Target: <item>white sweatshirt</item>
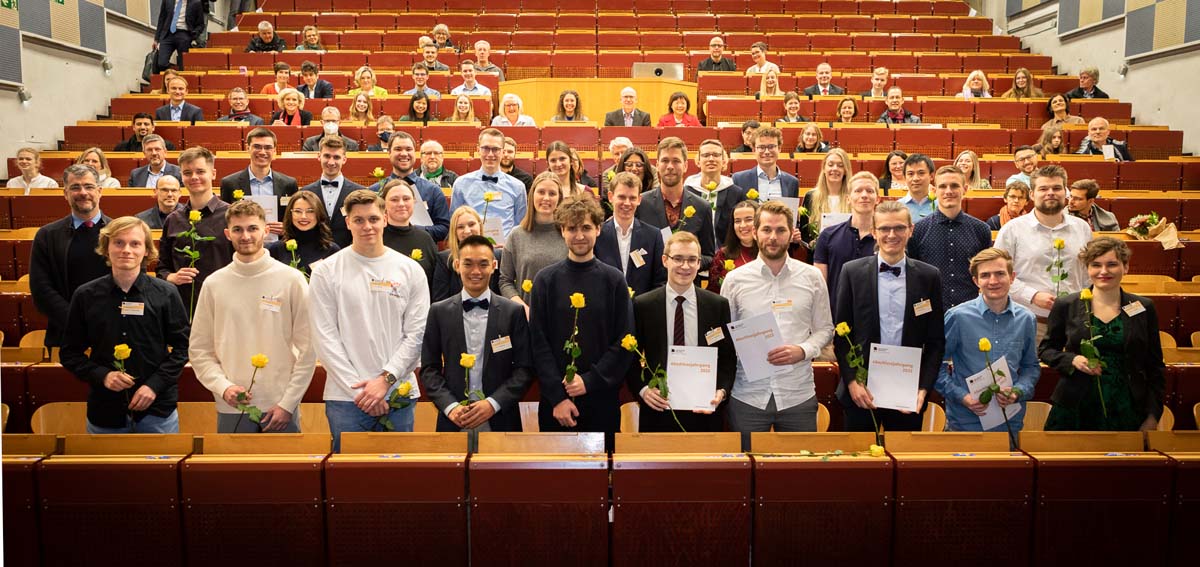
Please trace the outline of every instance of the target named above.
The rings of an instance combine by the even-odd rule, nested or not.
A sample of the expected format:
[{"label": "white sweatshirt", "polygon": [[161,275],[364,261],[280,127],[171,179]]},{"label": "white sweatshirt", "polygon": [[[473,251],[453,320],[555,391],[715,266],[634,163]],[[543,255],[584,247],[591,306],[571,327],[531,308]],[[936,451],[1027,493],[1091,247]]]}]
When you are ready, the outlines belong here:
[{"label": "white sweatshirt", "polygon": [[265,411],[276,405],[294,414],[313,376],[317,356],[312,344],[308,302],[308,285],[301,272],[275,260],[264,250],[260,259],[247,263],[237,259],[210,275],[202,287],[191,328],[189,352],[191,363],[200,382],[213,393],[219,413],[239,413],[237,409],[225,403],[222,396],[226,389],[234,384],[249,389],[254,369],[250,359],[257,354],[265,354],[270,362],[255,375],[251,404]]},{"label": "white sweatshirt", "polygon": [[352,401],[360,391],[352,388],[360,382],[373,379],[386,371],[411,384],[410,398],[417,399],[420,395],[414,372],[420,361],[422,342],[430,303],[428,283],[424,271],[417,262],[389,248],[379,257],[367,258],[347,247],[313,266],[311,277],[311,313],[313,336],[320,359],[327,372],[324,400]]}]

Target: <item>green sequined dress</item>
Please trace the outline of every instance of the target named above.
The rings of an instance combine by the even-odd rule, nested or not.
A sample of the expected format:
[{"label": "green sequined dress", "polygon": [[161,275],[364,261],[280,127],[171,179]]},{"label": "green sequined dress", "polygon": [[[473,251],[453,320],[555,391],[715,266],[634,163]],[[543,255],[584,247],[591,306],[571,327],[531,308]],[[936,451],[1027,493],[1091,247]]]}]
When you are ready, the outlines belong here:
[{"label": "green sequined dress", "polygon": [[[1075,408],[1059,404],[1053,405],[1044,427],[1048,431],[1137,431],[1145,418],[1134,410],[1129,380],[1125,373],[1124,338],[1124,326],[1119,315],[1107,324],[1092,316],[1093,331],[1101,336],[1094,342],[1105,366],[1099,378],[1100,388],[1096,388],[1096,377],[1079,372],[1059,379],[1072,380],[1086,380],[1091,382],[1086,394]],[[1103,390],[1103,407],[1100,402],[1100,390]]]}]

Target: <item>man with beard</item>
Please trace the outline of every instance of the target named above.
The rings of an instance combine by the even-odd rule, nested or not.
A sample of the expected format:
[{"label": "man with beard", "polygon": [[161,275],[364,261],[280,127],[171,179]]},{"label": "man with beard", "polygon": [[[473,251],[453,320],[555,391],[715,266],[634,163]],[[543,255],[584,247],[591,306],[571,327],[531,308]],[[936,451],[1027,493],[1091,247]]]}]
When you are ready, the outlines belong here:
[{"label": "man with beard", "polygon": [[[154,133],[155,124],[153,115],[145,112],[141,112],[134,115],[132,121],[132,128],[133,134],[130,138],[119,143],[114,148],[115,152],[141,152],[144,138]],[[175,151],[175,146],[169,140],[163,140],[167,151]]]},{"label": "man with beard", "polygon": [[[1004,250],[1012,256],[1016,275],[1011,287],[1011,296],[1018,304],[1028,307],[1038,318],[1038,343],[1044,337],[1047,317],[1055,299],[1060,296],[1079,291],[1088,284],[1085,267],[1077,258],[1077,253],[1092,239],[1092,231],[1086,221],[1065,213],[1067,193],[1067,173],[1060,165],[1049,165],[1033,172],[1031,197],[1034,203],[1034,210],[1005,224],[997,235],[995,247]],[[1062,272],[1067,277],[1056,284],[1052,278]],[[1061,270],[1052,266],[1056,259],[1062,259]],[[1060,240],[1063,246],[1055,246]]]},{"label": "man with beard", "polygon": [[788,256],[794,222],[794,211],[780,201],[769,201],[760,207],[755,218],[755,233],[759,249],[758,258],[729,273],[721,287],[721,295],[729,300],[732,322],[773,312],[779,326],[783,344],[768,352],[768,362],[773,365],[790,367],[790,372],[769,377],[748,375],[743,365],[738,365],[729,407],[730,428],[742,433],[743,448],[748,450],[751,431],[816,431],[818,406],[811,362],[833,338],[834,330],[827,291],[820,270]]},{"label": "man with beard", "polygon": [[171,176],[164,176],[159,178],[157,185],[154,190],[156,205],[137,214],[136,217],[147,223],[151,229],[162,229],[166,219],[171,213],[183,207],[180,201],[181,190],[179,180]]},{"label": "man with beard", "polygon": [[100,205],[102,190],[98,183],[99,175],[90,165],[75,164],[66,168],[63,175],[64,196],[70,208],[70,214],[64,218],[43,226],[36,232],[32,246],[29,269],[31,295],[36,307],[48,320],[44,343],[47,348],[62,346],[71,298],[76,289],[90,281],[110,273],[104,258],[96,254],[101,229],[112,220],[101,212]]},{"label": "man with beard", "polygon": [[127,187],[142,188],[156,188],[159,179],[164,176],[172,176],[182,183],[182,177],[179,167],[166,161],[166,141],[160,136],[156,134],[149,134],[141,140],[141,150],[148,163],[131,171]]},{"label": "man with beard", "polygon": [[[444,189],[452,188],[459,175],[458,173],[444,167],[444,147],[435,140],[427,140],[422,143],[420,149],[422,169],[421,174],[428,180],[438,185]],[[452,211],[457,207],[451,207]]]},{"label": "man with beard", "polygon": [[420,227],[428,232],[435,242],[440,242],[446,239],[449,232],[450,211],[441,188],[421,176],[417,168],[415,139],[406,131],[396,131],[389,139],[388,148],[392,171],[390,175],[371,185],[369,189],[377,193],[393,179],[403,179],[416,188],[434,225]]},{"label": "man with beard", "polygon": [[532,187],[534,177],[529,173],[515,166],[515,157],[517,149],[517,144],[514,138],[509,137],[505,137],[503,145],[504,149],[501,155],[500,170],[522,182],[528,192]]},{"label": "man with beard", "polygon": [[642,201],[637,210],[637,219],[660,230],[669,227],[672,231],[685,230],[696,235],[700,243],[702,260],[700,270],[707,270],[715,252],[713,224],[712,220],[713,212],[708,202],[702,197],[684,189],[683,180],[687,170],[687,147],[682,139],[675,137],[666,137],[658,144],[656,165],[659,175],[659,187],[642,193]]}]

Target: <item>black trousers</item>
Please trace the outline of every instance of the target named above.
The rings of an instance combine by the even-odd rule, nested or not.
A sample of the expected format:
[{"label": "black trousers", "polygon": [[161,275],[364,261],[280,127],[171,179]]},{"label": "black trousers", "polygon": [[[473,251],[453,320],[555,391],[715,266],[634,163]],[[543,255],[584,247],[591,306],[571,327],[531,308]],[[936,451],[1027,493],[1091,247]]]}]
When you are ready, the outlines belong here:
[{"label": "black trousers", "polygon": [[[875,409],[875,418],[886,431],[920,431],[922,423],[921,413],[904,414],[897,410],[889,409]],[[843,406],[844,412],[844,427],[846,431],[857,432],[875,432],[871,411],[854,406]]]},{"label": "black trousers", "polygon": [[184,70],[184,54],[189,50],[192,40],[191,34],[185,29],[181,29],[169,35],[159,42],[159,48],[158,55],[155,66],[156,68],[156,73],[160,73],[167,69],[170,65],[172,55],[178,52],[178,70]]}]

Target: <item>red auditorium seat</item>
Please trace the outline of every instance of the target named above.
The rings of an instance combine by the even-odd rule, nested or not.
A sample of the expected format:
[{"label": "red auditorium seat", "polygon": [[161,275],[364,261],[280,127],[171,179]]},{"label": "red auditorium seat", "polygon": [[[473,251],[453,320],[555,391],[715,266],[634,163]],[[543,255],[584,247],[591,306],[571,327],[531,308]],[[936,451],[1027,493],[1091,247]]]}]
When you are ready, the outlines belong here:
[{"label": "red auditorium seat", "polygon": [[1035,75],[1045,75],[1052,74],[1053,70],[1053,61],[1049,56],[1036,54],[1022,53],[1007,53],[1009,72],[1014,72],[1019,68],[1025,68]]},{"label": "red auditorium seat", "polygon": [[[688,32],[704,33],[711,37],[712,32],[716,30],[717,20],[715,15],[703,13],[677,13],[678,29],[685,35],[685,45],[687,45],[686,39]],[[707,39],[706,39],[703,45],[707,45]]]},{"label": "red auditorium seat", "polygon": [[[544,78],[550,76],[549,55],[541,51],[509,51],[506,55],[506,79],[511,80],[534,78]],[[525,34],[517,34],[520,36]]]},{"label": "red auditorium seat", "polygon": [[[711,0],[711,8],[713,13],[722,14],[728,13],[731,14],[742,14],[747,13],[748,9],[747,4],[747,0]],[[676,11],[680,11],[680,2],[674,2]]]},{"label": "red auditorium seat", "polygon": [[[508,31],[481,31],[473,32],[470,36],[470,43],[471,45],[480,40],[488,41],[492,49],[490,61],[495,64],[500,65],[499,61],[496,58],[497,52],[506,52],[510,47],[512,32]],[[416,44],[417,39],[415,38],[411,41],[407,41],[398,47],[400,49],[412,49],[412,46]],[[423,34],[417,33],[418,37]]]},{"label": "red auditorium seat", "polygon": [[356,30],[344,32],[341,36],[340,45],[342,49],[377,51],[382,49],[384,32],[375,30]]},{"label": "red auditorium seat", "polygon": [[609,126],[600,129],[600,147],[607,151],[609,144],[613,138],[623,136],[630,139],[634,146],[642,148],[655,148],[659,140],[659,132],[657,128],[651,127],[639,127]]},{"label": "red auditorium seat", "polygon": [[543,146],[557,140],[565,142],[569,146],[580,152],[596,152],[605,153],[606,148],[599,148],[599,137],[598,128],[591,126],[554,126],[543,128],[541,135]]},{"label": "red auditorium seat", "polygon": [[1125,190],[1179,190],[1182,173],[1182,166],[1181,162],[1156,161],[1120,162],[1118,169],[1118,188]]},{"label": "red auditorium seat", "polygon": [[571,77],[588,78],[596,76],[597,60],[595,53],[555,52],[551,57],[551,63],[552,77]]},{"label": "red auditorium seat", "polygon": [[901,52],[930,52],[937,51],[937,40],[935,36],[929,34],[905,33],[894,34],[894,50]]},{"label": "red auditorium seat", "polygon": [[[849,51],[852,46],[852,36],[846,33],[809,33],[810,50],[815,51],[822,51],[826,52],[835,51]],[[823,55],[822,60],[826,58]]]},{"label": "red auditorium seat", "polygon": [[369,12],[363,11],[358,14],[357,28],[365,30],[390,30],[396,28],[397,18],[396,14],[383,12]]},{"label": "red auditorium seat", "polygon": [[278,152],[295,151],[300,151],[302,140],[300,136],[301,129],[294,126],[284,126],[266,125],[265,127],[271,130],[275,133],[277,138],[276,144]]},{"label": "red auditorium seat", "polygon": [[[247,12],[238,16],[238,25],[239,29],[254,30],[261,21],[266,21],[276,26],[276,14],[267,12]],[[243,45],[247,42],[251,33],[241,32],[233,32],[246,38]]]},{"label": "red auditorium seat", "polygon": [[752,32],[756,31],[756,25],[755,16],[743,13],[723,12],[718,11],[716,17],[716,29],[724,33],[739,32]]},{"label": "red auditorium seat", "polygon": [[959,0],[935,0],[932,4],[932,10],[934,15],[953,16],[968,16],[970,9],[967,3]]},{"label": "red auditorium seat", "polygon": [[[837,110],[842,100],[835,100],[824,98],[819,100],[809,101],[802,101],[800,115],[811,117],[814,121],[825,122],[834,122]],[[855,119],[855,122],[860,122],[873,121],[874,117],[868,120],[867,104],[859,99],[856,103],[858,110],[858,115]],[[854,88],[849,90],[854,93]],[[802,103],[808,102],[807,106]]]},{"label": "red auditorium seat", "polygon": [[920,53],[916,55],[919,73],[934,73],[938,74],[947,73],[957,73],[963,71],[962,57],[956,53]]},{"label": "red auditorium seat", "polygon": [[600,51],[598,55],[598,76],[608,78],[619,78],[630,77],[633,63],[640,62],[644,60],[643,54],[639,51],[633,52]]},{"label": "red auditorium seat", "polygon": [[546,31],[523,31],[523,32],[512,35],[510,39],[511,50],[535,50],[546,49],[554,44],[554,33]]},{"label": "red auditorium seat", "polygon": [[1069,180],[1073,182],[1080,179],[1093,179],[1104,189],[1116,188],[1117,163],[1113,161],[1101,161],[1068,161],[1060,163],[1067,171]]},{"label": "red auditorium seat", "polygon": [[[1182,164],[1182,177],[1181,188],[1185,191],[1191,191],[1200,190],[1200,162],[1196,161],[1183,161]],[[1200,215],[1198,215],[1195,222],[1200,223]]]},{"label": "red auditorium seat", "polygon": [[915,31],[919,33],[947,34],[954,33],[954,23],[952,19],[942,16],[914,16],[915,27]]},{"label": "red auditorium seat", "polygon": [[964,200],[963,211],[974,217],[985,221],[997,213],[1003,205],[1004,201],[1002,197],[992,197],[970,196]]},{"label": "red auditorium seat", "polygon": [[982,99],[973,101],[974,113],[974,122],[998,124],[1004,129],[1024,129],[1027,125],[1027,107],[1025,102],[1000,99]]},{"label": "red auditorium seat", "polygon": [[962,34],[991,35],[993,30],[993,23],[990,18],[982,17],[959,17],[954,19],[954,23],[955,33]]},{"label": "red auditorium seat", "polygon": [[[779,59],[779,63],[783,69],[789,70],[788,72],[811,72],[815,73],[815,69],[820,63],[825,62],[826,57],[823,53],[809,52],[793,52],[780,54]],[[758,91],[759,84],[750,79],[752,82],[750,85],[752,91]]]},{"label": "red auditorium seat", "polygon": [[1179,274],[1180,254],[1180,249],[1168,250],[1163,250],[1162,245],[1155,241],[1127,241],[1132,253],[1130,260],[1129,274],[1165,275],[1177,279]]},{"label": "red auditorium seat", "polygon": [[953,159],[952,148],[952,131],[944,128],[935,129],[921,128],[897,128],[895,134],[895,147],[902,148],[909,154],[920,153],[936,158]]},{"label": "red auditorium seat", "polygon": [[[1035,77],[1044,93],[1048,95],[1067,92],[1077,87],[1079,83],[1075,77],[1061,76],[1042,76],[1040,77]],[[1073,108],[1071,113],[1077,113],[1077,109]]]},{"label": "red auditorium seat", "polygon": [[[478,147],[478,134],[481,127],[472,125],[456,125],[432,123],[422,129],[421,134],[417,139],[432,138],[438,140],[447,152],[475,152]],[[525,127],[506,127],[502,129],[507,136],[516,138],[521,135],[518,130],[523,131],[530,130]]]},{"label": "red auditorium seat", "polygon": [[743,122],[749,120],[759,120],[761,116],[761,108],[760,101],[751,99],[713,98],[709,98],[706,113],[707,121],[709,126],[716,126],[718,122]]},{"label": "red auditorium seat", "polygon": [[186,128],[184,134],[186,146],[181,147],[202,146],[212,151],[220,151],[224,150],[239,151],[243,150],[244,127],[237,123],[226,125],[194,125]]},{"label": "red auditorium seat", "polygon": [[837,146],[851,154],[868,153],[888,153],[894,149],[895,129],[880,128],[839,128],[833,129],[836,133]]},{"label": "red auditorium seat", "polygon": [[[16,280],[21,274],[17,273],[16,247],[14,241],[10,240],[0,240],[0,276],[5,280]],[[16,302],[12,302],[11,313],[0,308],[0,322],[8,320],[10,313],[14,322],[19,320],[19,313]],[[6,337],[9,333],[5,329]]]},{"label": "red auditorium seat", "polygon": [[881,15],[874,16],[875,24],[875,30],[879,32],[894,33],[910,33],[914,32],[915,24],[911,16],[907,15]]},{"label": "red auditorium seat", "polygon": [[[557,29],[598,29],[598,18],[596,14],[582,14],[560,13],[557,18]],[[524,11],[529,11],[527,6]],[[551,12],[554,10],[547,10]]]},{"label": "red auditorium seat", "polygon": [[760,32],[774,34],[774,33],[791,32],[795,31],[795,18],[791,15],[786,15],[773,14],[769,15],[759,15],[757,19],[757,27]]},{"label": "red auditorium seat", "polygon": [[92,147],[100,147],[103,151],[108,152],[120,142],[128,137],[126,127],[121,125],[109,125],[64,125],[64,137],[65,141],[63,149],[73,151],[80,151]]},{"label": "red auditorium seat", "polygon": [[[958,100],[926,100],[921,103],[922,122],[935,124],[974,123],[974,107],[970,101]],[[909,111],[916,110],[910,107]]]},{"label": "red auditorium seat", "polygon": [[898,0],[895,4],[895,13],[901,14],[918,15],[931,15],[933,2],[928,0]]},{"label": "red auditorium seat", "polygon": [[638,35],[639,43],[643,51],[665,51],[676,52],[682,48],[682,36],[676,32],[652,31],[641,31]]},{"label": "red auditorium seat", "polygon": [[[356,69],[363,64],[369,64],[376,71],[390,70],[401,71],[408,71],[413,64],[414,55],[410,52],[398,51],[379,51],[375,52],[356,51],[352,52],[341,52],[337,53],[331,52],[326,54],[327,61],[335,55],[346,59],[343,64],[336,65],[340,68]],[[350,58],[363,61],[356,66]]]},{"label": "red auditorium seat", "polygon": [[[871,69],[871,56],[865,53],[843,52],[827,53],[826,60],[835,70],[846,69]],[[834,84],[841,84],[840,78],[834,77]]]},{"label": "red auditorium seat", "polygon": [[[555,56],[560,50],[575,51],[586,51],[594,56],[595,47],[597,44],[596,32],[589,30],[572,30],[568,31],[558,31],[554,37],[554,47],[556,51]],[[595,71],[593,70],[587,77],[595,77]]]},{"label": "red auditorium seat", "polygon": [[[1126,132],[1126,139],[1133,157],[1138,160],[1162,160],[1174,155],[1182,155],[1183,132],[1174,130],[1144,130],[1139,129]],[[1113,138],[1119,138],[1119,134],[1114,134]]]},{"label": "red auditorium seat", "polygon": [[[534,13],[515,10],[515,24],[504,27],[494,28],[484,22],[494,21],[489,17],[500,18],[509,14],[495,14],[489,13],[480,16],[478,28],[482,30],[499,31],[509,31],[516,29],[547,31],[553,31],[559,28],[556,15],[552,13]],[[561,26],[565,29],[573,29],[573,26]],[[595,28],[593,20],[591,27]]]},{"label": "red auditorium seat", "polygon": [[[1180,250],[1180,272],[1177,279],[1181,281],[1190,281],[1192,277],[1200,275],[1200,246],[1189,245]],[[1186,199],[1182,201],[1183,205],[1184,215],[1188,215],[1188,203],[1192,201]],[[1194,214],[1189,229],[1195,230],[1197,225],[1195,220],[1196,216]],[[1192,314],[1193,321],[1200,321],[1196,314]],[[1184,230],[1184,226],[1179,226],[1180,230]]]},{"label": "red auditorium seat", "polygon": [[835,15],[834,22],[838,33],[870,32],[875,30],[875,20],[872,16],[854,15]]},{"label": "red auditorium seat", "polygon": [[1011,152],[1011,131],[1004,129],[983,129],[967,128],[963,129],[952,130],[953,134],[954,148],[953,152],[955,156],[965,150],[974,151],[977,155],[990,154],[1003,154]]},{"label": "red auditorium seat", "polygon": [[1083,117],[1085,122],[1097,117],[1103,117],[1112,124],[1131,124],[1132,103],[1109,99],[1078,99],[1072,101],[1072,114]]},{"label": "red auditorium seat", "polygon": [[979,53],[981,54],[963,54],[962,59],[963,72],[969,72],[976,69],[983,70],[991,79],[992,91],[997,97],[1012,85],[1008,84],[1001,86],[997,81],[1002,78],[1007,79],[1011,82],[1011,77],[1001,77],[1006,71],[1006,61],[1003,55],[995,54]]},{"label": "red auditorium seat", "polygon": [[[20,303],[27,294],[7,293],[0,293],[0,329],[4,334],[4,346],[15,347],[19,345],[19,341],[22,335],[20,313]],[[11,243],[5,243],[10,251],[12,248]],[[6,368],[2,374],[7,374],[10,370]],[[9,392],[0,391],[3,395],[7,396]]]},{"label": "red auditorium seat", "polygon": [[14,255],[13,260],[17,278],[28,273],[32,254],[32,239],[27,240],[17,240],[13,242]]},{"label": "red auditorium seat", "polygon": [[[937,51],[946,52],[972,52],[981,51],[979,44],[979,37],[975,35],[951,34],[940,34],[935,36],[937,43]],[[1004,60],[1002,59],[1000,63],[1000,70],[1003,71],[1004,67]],[[973,68],[963,65],[964,70]]]},{"label": "red auditorium seat", "polygon": [[111,119],[126,121],[131,121],[133,115],[137,113],[144,112],[149,113],[153,115],[156,109],[166,103],[166,97],[120,97],[111,99],[109,114]]},{"label": "red auditorium seat", "polygon": [[[1102,195],[1106,195],[1111,198],[1108,204],[1108,210],[1114,214],[1122,227],[1126,226],[1131,218],[1141,214],[1156,212],[1163,218],[1167,219],[1171,222],[1178,222],[1181,209],[1181,200],[1176,198],[1121,197],[1118,193],[1106,192],[1102,189]],[[1072,177],[1072,182],[1076,180]]]},{"label": "red auditorium seat", "polygon": [[610,29],[602,28],[597,34],[597,47],[601,50],[618,50],[631,49],[639,45],[638,33],[632,28],[614,28]]},{"label": "red auditorium seat", "polygon": [[83,402],[87,400],[89,388],[87,383],[78,379],[59,364],[38,364],[26,368],[28,391],[28,400],[30,415],[38,408],[46,404],[56,402]]},{"label": "red auditorium seat", "polygon": [[640,13],[636,20],[637,29],[642,30],[662,30],[677,31],[677,22],[674,14],[642,14]]},{"label": "red auditorium seat", "polygon": [[853,49],[857,51],[869,52],[874,51],[890,51],[895,49],[894,38],[892,34],[886,33],[856,33],[851,36]]},{"label": "red auditorium seat", "polygon": [[[543,147],[540,143],[540,131],[535,127],[499,127],[507,137],[512,137],[517,143],[518,152],[532,152],[536,155]],[[473,148],[477,148],[478,133],[469,141]]]}]

